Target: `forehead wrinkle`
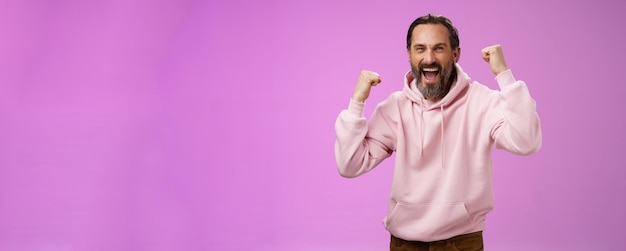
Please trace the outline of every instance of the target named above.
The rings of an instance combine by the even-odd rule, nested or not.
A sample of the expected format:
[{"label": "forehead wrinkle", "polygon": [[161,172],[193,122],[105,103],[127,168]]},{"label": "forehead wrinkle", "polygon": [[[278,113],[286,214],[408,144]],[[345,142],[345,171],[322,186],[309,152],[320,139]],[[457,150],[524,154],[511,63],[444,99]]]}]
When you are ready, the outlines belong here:
[{"label": "forehead wrinkle", "polygon": [[449,47],[450,40],[450,33],[444,25],[440,24],[420,24],[415,27],[412,32],[412,36],[411,43],[418,44],[424,46],[435,46],[438,44],[444,44]]}]

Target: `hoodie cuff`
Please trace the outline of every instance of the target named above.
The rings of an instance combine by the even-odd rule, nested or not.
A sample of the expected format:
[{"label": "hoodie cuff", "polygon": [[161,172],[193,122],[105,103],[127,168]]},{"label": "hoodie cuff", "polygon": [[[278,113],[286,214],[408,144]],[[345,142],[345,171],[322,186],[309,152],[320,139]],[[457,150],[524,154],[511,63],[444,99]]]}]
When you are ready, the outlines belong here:
[{"label": "hoodie cuff", "polygon": [[513,75],[511,69],[507,69],[507,70],[502,72],[495,77],[495,78],[501,89],[507,86],[509,86],[515,83],[517,81],[516,80]]},{"label": "hoodie cuff", "polygon": [[348,112],[358,117],[363,117],[363,115],[365,103],[358,102],[351,99],[350,98],[350,102],[347,111],[348,109]]}]

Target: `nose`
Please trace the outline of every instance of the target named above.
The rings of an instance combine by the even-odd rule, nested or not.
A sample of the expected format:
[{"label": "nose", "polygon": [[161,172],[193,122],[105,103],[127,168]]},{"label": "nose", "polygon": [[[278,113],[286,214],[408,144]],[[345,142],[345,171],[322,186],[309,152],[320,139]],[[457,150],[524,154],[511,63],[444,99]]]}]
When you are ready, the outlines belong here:
[{"label": "nose", "polygon": [[432,50],[429,50],[424,53],[423,62],[423,63],[428,65],[434,63],[435,61],[435,56]]}]

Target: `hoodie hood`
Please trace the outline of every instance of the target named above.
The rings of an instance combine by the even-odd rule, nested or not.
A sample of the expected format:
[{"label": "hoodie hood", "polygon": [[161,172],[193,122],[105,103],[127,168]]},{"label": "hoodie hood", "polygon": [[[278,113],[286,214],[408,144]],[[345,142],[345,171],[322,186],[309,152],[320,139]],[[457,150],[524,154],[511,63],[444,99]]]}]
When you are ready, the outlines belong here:
[{"label": "hoodie hood", "polygon": [[455,66],[457,73],[456,81],[452,85],[449,91],[441,100],[434,102],[427,100],[423,95],[418,89],[416,84],[417,80],[412,71],[410,70],[405,74],[403,92],[412,102],[416,103],[420,106],[422,110],[430,110],[434,109],[443,108],[447,106],[454,101],[457,97],[464,89],[468,87],[471,80],[469,77],[462,69],[459,65],[455,63]]}]

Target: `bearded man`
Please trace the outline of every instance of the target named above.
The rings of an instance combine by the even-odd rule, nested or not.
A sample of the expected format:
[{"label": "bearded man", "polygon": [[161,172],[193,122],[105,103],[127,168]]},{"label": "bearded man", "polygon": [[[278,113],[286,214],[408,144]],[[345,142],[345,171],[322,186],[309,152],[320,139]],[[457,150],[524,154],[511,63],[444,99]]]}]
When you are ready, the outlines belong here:
[{"label": "bearded man", "polygon": [[418,18],[410,25],[407,35],[407,53],[411,68],[405,75],[402,91],[395,92],[377,106],[369,120],[363,116],[364,104],[372,87],[382,83],[379,74],[365,69],[361,72],[347,109],[340,112],[335,125],[336,136],[335,155],[339,173],[345,177],[356,177],[371,170],[395,152],[396,158],[387,215],[382,222],[391,235],[390,250],[483,250],[482,232],[485,227],[486,215],[493,209],[492,168],[491,150],[495,147],[520,155],[528,155],[540,150],[542,141],[541,127],[535,103],[525,83],[516,79],[507,65],[500,45],[488,46],[482,50],[482,57],[494,74],[500,90],[493,90],[470,79],[458,63],[461,52],[457,30],[447,17],[429,14]]}]

